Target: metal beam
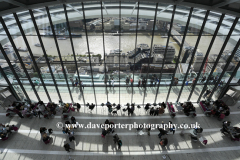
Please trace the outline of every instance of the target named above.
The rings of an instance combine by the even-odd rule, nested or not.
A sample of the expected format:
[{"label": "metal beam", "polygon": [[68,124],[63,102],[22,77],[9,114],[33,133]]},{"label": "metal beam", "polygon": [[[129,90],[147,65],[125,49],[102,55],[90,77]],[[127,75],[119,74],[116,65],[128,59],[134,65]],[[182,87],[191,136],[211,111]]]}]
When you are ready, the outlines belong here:
[{"label": "metal beam", "polygon": [[238,70],[240,66],[240,62],[239,61],[233,72],[227,83],[225,85],[221,92],[221,93],[218,98],[219,99],[221,99],[227,91],[228,88],[230,83],[238,71]]},{"label": "metal beam", "polygon": [[[177,2],[173,0],[151,0],[151,2],[156,3],[165,3],[170,5],[175,4],[179,4],[183,6],[199,8],[207,10],[209,10],[221,13],[227,13],[233,15],[237,17],[240,17],[240,13],[233,11],[232,11],[225,9],[213,7],[212,6],[195,3],[188,2],[182,1],[177,1]],[[30,5],[27,5],[27,8],[35,9],[40,8],[46,6],[52,6],[66,3],[70,3],[88,1],[86,0],[80,0],[82,1],[76,0],[65,0],[61,2],[57,1],[54,1],[42,3],[43,2]],[[24,7],[18,7],[16,8],[10,9],[1,11],[0,13],[0,17],[1,16],[16,12],[20,12],[26,10],[26,8]]]},{"label": "metal beam", "polygon": [[49,62],[45,48],[40,34],[35,18],[33,14],[33,11],[31,10],[29,10],[30,15],[34,25],[39,41],[40,44],[45,58],[47,64],[51,75],[52,77],[52,79],[54,83],[55,88],[58,94],[60,101],[62,101],[62,99],[59,91],[57,85],[55,78],[53,74],[52,69]]},{"label": "metal beam", "polygon": [[[44,14],[47,14],[46,11],[43,11],[39,9],[32,9],[34,10]],[[64,19],[60,17],[50,13],[50,15],[55,16],[53,17],[60,19]]]},{"label": "metal beam", "polygon": [[184,44],[185,40],[189,25],[193,10],[193,8],[191,8],[189,12],[189,16],[186,24],[185,30],[183,35],[182,42],[180,46],[180,48],[178,56],[175,67],[173,74],[174,73],[172,76],[171,83],[167,96],[166,101],[167,102],[172,88],[173,82],[178,66],[180,59],[181,54]]},{"label": "metal beam", "polygon": [[159,14],[163,12],[173,6],[174,5],[170,5],[166,7],[157,13]]},{"label": "metal beam", "polygon": [[[80,75],[79,77],[79,72],[77,64],[76,56],[74,47],[73,43],[71,30],[70,26],[67,12],[66,7],[66,6],[67,5],[63,4],[65,14],[66,22],[68,29],[70,40],[71,45],[74,58],[74,61],[77,72],[79,83],[81,82]],[[82,87],[80,87],[80,91],[82,95],[84,104],[85,106],[85,100],[83,92]]]},{"label": "metal beam", "polygon": [[44,89],[49,101],[51,102],[51,99],[48,92],[44,82],[41,74],[40,73],[39,67],[38,67],[34,57],[31,49],[25,34],[20,22],[18,17],[16,13],[14,13],[14,15],[15,19],[20,31],[22,36],[27,48],[33,63],[38,74],[38,78],[39,77]]},{"label": "metal beam", "polygon": [[[185,84],[186,78],[187,80],[188,74],[190,69],[196,53],[197,51],[198,46],[203,32],[208,16],[210,11],[208,10],[206,13],[205,17],[203,21],[202,26],[200,30],[199,35],[194,48],[191,54],[191,58],[189,63],[187,71],[183,81],[182,86],[177,99],[177,103],[179,101],[181,94]],[[195,83],[197,83],[196,81]]]},{"label": "metal beam", "polygon": [[213,66],[211,71],[209,75],[205,85],[199,97],[197,102],[199,102],[203,94],[206,89],[209,82],[209,80],[213,73],[218,63],[219,59],[220,59],[223,52],[227,44],[228,40],[229,40],[232,33],[237,23],[239,18],[235,18],[235,19],[229,32],[224,42],[217,58],[214,64],[214,66]]},{"label": "metal beam", "polygon": [[188,100],[190,100],[194,90],[195,90],[195,87],[198,81],[199,77],[200,77],[206,61],[209,55],[215,40],[218,32],[222,23],[223,20],[225,16],[225,14],[222,14],[222,15],[219,20],[218,24],[213,35],[212,39],[210,43],[207,51],[204,58],[200,68],[195,82],[196,82],[192,88],[192,92],[191,90],[189,97],[188,98]]},{"label": "metal beam", "polygon": [[104,79],[104,84],[106,82],[105,86],[105,90],[107,95],[107,103],[109,101],[108,98],[108,97],[107,83],[108,83],[106,80],[106,60],[105,56],[106,58],[105,47],[105,41],[104,28],[103,13],[103,5],[102,1],[100,2],[101,8],[101,13],[102,25],[102,29],[103,41],[103,45],[104,59],[104,76],[105,74]]},{"label": "metal beam", "polygon": [[[139,6],[140,2],[138,2],[137,18],[136,32],[135,47],[135,52],[136,54],[137,44],[137,38],[138,30],[139,16]],[[135,64],[136,56],[134,56],[134,60],[133,75],[133,81],[135,81],[134,76],[134,72],[135,74],[134,70],[135,72]],[[131,104],[133,103],[133,87],[132,89]]]},{"label": "metal beam", "polygon": [[88,52],[89,60],[90,67],[91,75],[93,86],[94,95],[95,99],[96,106],[97,106],[97,102],[96,98],[95,87],[93,76],[92,67],[91,60],[90,51],[88,39],[88,34],[86,26],[86,20],[84,7],[84,3],[82,1],[82,7],[84,22],[85,29],[86,39]]},{"label": "metal beam", "polygon": [[[121,1],[119,1],[119,32],[121,35]],[[119,58],[119,74],[118,72],[119,78],[119,105],[120,103],[120,98],[121,100],[120,91],[120,65],[121,53],[118,54]],[[119,52],[121,49],[121,36],[119,36]]]},{"label": "metal beam", "polygon": [[[82,15],[82,13],[74,7],[72,5],[68,4],[66,4],[67,6],[71,8],[77,12]],[[65,5],[65,4],[64,3],[64,5]]]},{"label": "metal beam", "polygon": [[234,49],[232,53],[228,58],[228,60],[224,67],[223,71],[219,77],[217,82],[212,90],[211,94],[210,94],[208,99],[211,99],[212,96],[216,89],[217,89],[218,85],[222,79],[222,78],[226,71],[228,67],[234,56],[240,45],[240,38],[234,48]]},{"label": "metal beam", "polygon": [[159,78],[159,81],[156,94],[154,102],[155,104],[158,96],[158,94],[160,85],[162,76],[163,68],[164,68],[165,60],[167,53],[167,51],[168,47],[171,34],[173,23],[176,9],[176,5],[174,5],[172,13],[172,19],[171,17],[170,27],[168,32],[168,36],[165,49],[164,54],[163,62],[162,65]]},{"label": "metal beam", "polygon": [[221,2],[212,6],[212,8],[218,8],[224,6],[225,6],[232,3],[239,2],[239,0],[226,0],[223,2]]},{"label": "metal beam", "polygon": [[[158,3],[156,3],[155,13],[153,26],[152,35],[151,44],[149,57],[147,58],[149,58],[148,65],[148,69],[146,79],[148,79],[149,71],[150,59],[152,55],[152,50],[154,35],[156,22],[157,12],[158,7]],[[144,91],[143,104],[142,104],[144,107],[144,103],[146,94],[147,86],[147,81],[146,84],[146,88],[145,86]]]},{"label": "metal beam", "polygon": [[8,57],[3,48],[1,42],[0,44],[0,50],[8,64],[11,70],[19,85],[28,101],[30,101],[30,98],[29,98],[27,93],[24,88],[20,80],[19,79],[19,78],[14,69]]},{"label": "metal beam", "polygon": [[135,9],[138,4],[138,2],[136,2],[133,8],[131,15],[132,15]]},{"label": "metal beam", "polygon": [[7,34],[9,40],[14,50],[15,54],[16,54],[19,61],[28,80],[39,102],[40,100],[40,99],[38,94],[35,88],[35,85],[33,84],[31,79],[27,71],[24,62],[23,64],[22,58],[21,58],[17,48],[9,31],[2,17],[0,17],[0,21],[6,34]]},{"label": "metal beam", "polygon": [[69,87],[68,81],[66,73],[66,71],[63,64],[61,55],[59,47],[56,36],[53,23],[52,20],[49,10],[49,9],[47,6],[46,9],[50,25],[50,27],[51,27],[54,39],[57,50],[58,55],[60,60],[61,65],[64,76],[67,86],[69,93],[72,103],[74,103],[74,101],[72,96],[71,91]]},{"label": "metal beam", "polygon": [[12,85],[8,79],[8,78],[4,72],[1,66],[0,67],[0,72],[1,74],[4,78],[7,83],[9,88],[10,88],[10,91],[15,98],[19,101],[21,101],[19,97],[15,91]]},{"label": "metal beam", "polygon": [[102,4],[108,16],[108,14],[107,9],[103,1]]},{"label": "metal beam", "polygon": [[2,0],[4,1],[11,4],[21,7],[27,8],[27,5],[24,4],[13,0]]}]

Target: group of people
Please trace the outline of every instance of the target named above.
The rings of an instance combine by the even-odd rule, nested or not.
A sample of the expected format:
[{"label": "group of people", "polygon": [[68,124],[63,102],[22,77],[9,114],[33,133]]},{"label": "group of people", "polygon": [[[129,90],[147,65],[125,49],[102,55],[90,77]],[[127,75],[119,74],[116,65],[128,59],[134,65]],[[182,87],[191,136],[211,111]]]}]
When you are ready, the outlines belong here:
[{"label": "group of people", "polygon": [[70,77],[70,81],[71,81],[73,88],[74,86],[77,87],[78,86],[82,89],[84,89],[84,86],[82,81],[80,81],[80,84],[77,78],[76,77],[75,82],[72,77]]},{"label": "group of people", "polygon": [[50,143],[51,137],[50,136],[53,132],[54,131],[50,128],[48,129],[45,127],[40,127],[40,132],[42,139],[42,141],[46,144]]},{"label": "group of people", "polygon": [[0,138],[2,141],[7,140],[9,135],[13,132],[15,131],[15,133],[18,129],[19,128],[14,125],[7,125],[9,124],[5,125],[1,123],[0,124]]},{"label": "group of people", "polygon": [[[70,124],[75,124],[77,123],[75,118],[73,115],[70,120],[71,120],[71,122],[69,121],[65,121],[65,125],[68,124],[69,124],[69,127],[63,127],[62,132],[67,135],[70,142],[73,142],[75,139],[74,133],[73,129],[76,129],[76,126],[75,128]],[[71,144],[67,143],[63,145],[65,146],[64,147],[67,152],[70,152],[70,149],[74,150],[70,147],[70,145]]]},{"label": "group of people", "polygon": [[231,122],[229,121],[223,121],[221,132],[225,134],[229,134],[230,135],[232,140],[236,140],[239,141],[240,137],[240,128],[238,127],[231,127]]},{"label": "group of people", "polygon": [[213,104],[214,106],[211,111],[211,115],[215,116],[219,118],[221,121],[225,116],[229,116],[230,114],[230,108],[221,100],[215,100]]},{"label": "group of people", "polygon": [[45,118],[49,118],[49,116],[57,114],[55,110],[57,105],[53,103],[49,103],[46,107],[42,101],[37,102],[39,103],[32,103],[26,104],[26,102],[13,102],[13,104],[9,106],[6,112],[7,112],[6,116],[12,116],[18,113],[19,117],[24,118],[24,117],[31,118],[34,116],[39,117],[40,119],[40,115],[44,115]]},{"label": "group of people", "polygon": [[[115,132],[114,127],[114,123],[110,121],[107,119],[106,120],[104,123],[104,127],[106,128],[102,128],[102,133],[101,135],[104,139],[106,135],[111,133],[113,134]],[[117,142],[118,148],[120,150],[122,145],[122,141],[118,135],[116,134],[113,136],[113,140],[116,145]]]},{"label": "group of people", "polygon": [[162,107],[158,107],[156,108],[152,107],[151,110],[150,107],[151,105],[148,103],[146,104],[144,109],[147,111],[149,110],[150,109],[150,112],[149,111],[150,115],[157,116],[160,114],[163,114],[165,111],[166,105],[163,101],[162,103],[158,103],[160,104],[158,105]]},{"label": "group of people", "polygon": [[195,108],[191,102],[187,102],[183,103],[180,103],[180,104],[183,108],[184,113],[188,116],[191,114],[189,113],[195,113],[196,109]]}]

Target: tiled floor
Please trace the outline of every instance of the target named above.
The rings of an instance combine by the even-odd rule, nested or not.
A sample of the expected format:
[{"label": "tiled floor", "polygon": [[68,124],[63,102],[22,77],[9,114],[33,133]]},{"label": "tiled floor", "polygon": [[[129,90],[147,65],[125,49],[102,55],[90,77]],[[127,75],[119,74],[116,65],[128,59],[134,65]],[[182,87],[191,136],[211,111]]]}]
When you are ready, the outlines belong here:
[{"label": "tiled floor", "polygon": [[[184,136],[180,135],[181,129],[177,129],[174,135],[170,134],[166,136],[168,138],[169,142],[167,147],[160,147],[159,145],[158,130],[151,130],[151,136],[147,136],[147,133],[141,136],[137,136],[136,131],[127,129],[116,129],[116,134],[117,132],[124,143],[120,152],[113,142],[112,135],[107,135],[104,140],[101,136],[101,129],[80,128],[75,130],[75,136],[76,140],[73,142],[69,142],[68,137],[61,132],[62,131],[55,126],[59,122],[64,122],[59,112],[53,119],[41,119],[35,118],[30,119],[26,118],[22,119],[17,116],[11,118],[5,117],[5,112],[1,107],[0,111],[1,123],[16,124],[19,128],[19,132],[11,134],[7,141],[0,141],[0,146],[1,150],[0,159],[8,160],[23,159],[55,159],[62,160],[69,159],[69,155],[75,159],[99,159],[97,160],[106,159],[163,159],[162,156],[166,155],[166,159],[173,160],[199,159],[203,160],[208,159],[214,160],[221,159],[239,159],[240,155],[240,142],[234,142],[230,140],[230,138],[220,133],[222,122],[217,120],[215,117],[206,117],[203,113],[198,104],[194,104],[197,112],[197,117],[194,118],[185,116],[182,112],[178,113],[175,118],[171,118],[168,113],[168,109],[163,115],[155,116],[150,116],[143,108],[135,110],[135,114],[129,117],[123,111],[119,111],[117,115],[109,115],[106,106],[102,107],[98,106],[91,113],[87,107],[82,107],[79,113],[77,112],[72,112],[71,115],[75,116],[78,122],[86,125],[90,122],[93,124],[97,124],[104,123],[106,118],[115,123],[128,124],[138,123],[155,124],[160,124],[163,120],[166,124],[170,119],[173,123],[180,124],[184,123],[189,124],[198,122],[203,129],[203,136],[208,139],[208,144],[206,146],[198,142],[191,141],[189,134],[189,130],[186,130]],[[51,136],[53,140],[51,144],[45,145],[41,140],[39,128],[43,126],[47,128],[51,128],[55,131]],[[225,119],[231,121],[232,125],[240,127],[239,119],[240,109],[238,109],[239,103],[234,106],[231,106],[231,115]],[[73,152],[67,153],[62,146],[67,142],[75,149]],[[121,101],[129,101],[130,98],[126,92],[125,94],[121,95]],[[96,96],[100,99],[106,94],[100,94]],[[132,98],[139,98],[135,95],[142,95],[136,92]],[[93,97],[89,95],[85,97],[89,100],[93,99]]]}]

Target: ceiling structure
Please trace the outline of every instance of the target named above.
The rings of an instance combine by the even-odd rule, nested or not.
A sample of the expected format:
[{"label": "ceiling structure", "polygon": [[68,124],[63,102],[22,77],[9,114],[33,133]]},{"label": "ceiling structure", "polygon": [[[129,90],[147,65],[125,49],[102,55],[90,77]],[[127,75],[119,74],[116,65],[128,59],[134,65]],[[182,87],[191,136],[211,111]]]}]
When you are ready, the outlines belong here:
[{"label": "ceiling structure", "polygon": [[[201,9],[214,11],[222,13],[227,13],[233,16],[240,17],[240,0],[152,0],[150,1],[140,1],[144,3],[153,2],[154,2],[170,4],[176,4],[185,6],[198,8]],[[0,0],[0,16],[6,15],[11,13],[23,11],[28,9],[32,9],[41,7],[54,5],[66,3],[83,2],[93,2],[95,1],[81,0]],[[137,0],[123,0],[120,2],[137,2]],[[115,0],[107,1],[108,0],[102,2],[109,2],[113,3],[115,2],[119,2],[119,0]],[[108,10],[105,8],[104,6],[105,10]]]}]

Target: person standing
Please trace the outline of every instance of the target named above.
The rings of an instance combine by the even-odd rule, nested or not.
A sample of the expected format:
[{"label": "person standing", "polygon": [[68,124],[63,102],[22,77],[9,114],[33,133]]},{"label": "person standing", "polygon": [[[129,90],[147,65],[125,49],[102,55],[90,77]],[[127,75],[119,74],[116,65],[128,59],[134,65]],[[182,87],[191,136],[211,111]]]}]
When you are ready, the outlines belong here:
[{"label": "person standing", "polygon": [[112,77],[111,83],[114,89],[114,81]]},{"label": "person standing", "polygon": [[170,128],[170,132],[173,132],[174,135],[175,131],[175,127],[171,124],[173,124],[172,121],[169,121],[169,124],[172,125],[172,128]]},{"label": "person standing", "polygon": [[78,102],[77,105],[77,109],[78,113],[79,111],[81,107],[81,106]]},{"label": "person standing", "polygon": [[65,150],[68,152],[70,152],[70,149],[74,150],[71,148],[70,147],[70,146],[67,142],[64,146]]},{"label": "person standing", "polygon": [[159,114],[159,108],[156,108],[154,112],[154,116],[158,116]]},{"label": "person standing", "polygon": [[206,80],[206,76],[203,76],[201,82],[202,83]]},{"label": "person standing", "polygon": [[38,86],[39,86],[39,81],[37,80],[35,80],[35,85]]},{"label": "person standing", "polygon": [[74,133],[75,132],[68,132],[69,140],[71,143],[74,139],[75,141]]},{"label": "person standing", "polygon": [[139,79],[138,84],[138,89],[141,85],[141,79]]},{"label": "person standing", "polygon": [[39,117],[39,119],[41,119],[40,116],[41,113],[43,116],[43,113],[42,113],[40,108],[38,107],[37,106],[36,111]]},{"label": "person standing", "polygon": [[84,86],[82,81],[80,81],[80,88],[84,90]]},{"label": "person standing", "polygon": [[79,85],[78,84],[78,80],[76,78],[75,82],[75,86]]},{"label": "person standing", "polygon": [[186,82],[186,86],[187,86],[190,80],[190,77],[188,77]]},{"label": "person standing", "polygon": [[209,89],[207,89],[203,97],[204,98],[209,94],[211,93],[211,90]]},{"label": "person standing", "polygon": [[174,78],[174,83],[176,87],[178,83],[178,78]]},{"label": "person standing", "polygon": [[111,87],[111,79],[109,79],[108,84],[109,82],[109,87]]},{"label": "person standing", "polygon": [[72,86],[74,86],[74,82],[72,77],[70,77],[70,80],[72,84]]},{"label": "person standing", "polygon": [[129,82],[129,78],[127,76],[126,80],[126,84],[128,89]]},{"label": "person standing", "polygon": [[154,85],[155,87],[158,81],[157,77],[155,75],[154,79],[155,79]]},{"label": "person standing", "polygon": [[192,82],[191,87],[193,87],[196,81],[196,78],[194,78]]},{"label": "person standing", "polygon": [[216,84],[218,80],[218,77],[217,74],[214,78],[214,79],[213,83]]},{"label": "person standing", "polygon": [[132,78],[130,78],[131,86],[132,88],[133,86],[133,82],[134,82]]},{"label": "person standing", "polygon": [[146,86],[145,85],[145,79],[142,79],[142,87]]},{"label": "person standing", "polygon": [[147,130],[148,134],[148,136],[150,136],[151,126],[151,124],[149,124],[146,130]]},{"label": "person standing", "polygon": [[150,87],[152,87],[153,86],[154,78],[152,77],[150,81]]},{"label": "person standing", "polygon": [[117,141],[118,143],[119,137],[116,133],[113,137],[113,140],[116,145]]}]

